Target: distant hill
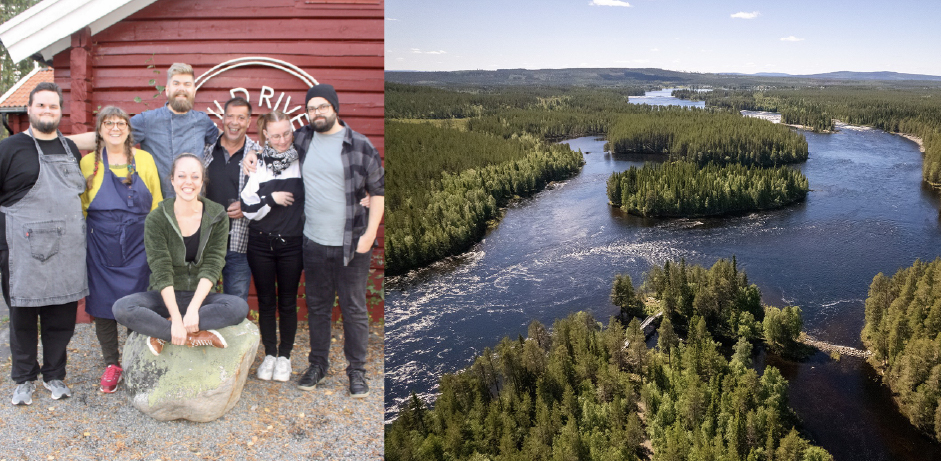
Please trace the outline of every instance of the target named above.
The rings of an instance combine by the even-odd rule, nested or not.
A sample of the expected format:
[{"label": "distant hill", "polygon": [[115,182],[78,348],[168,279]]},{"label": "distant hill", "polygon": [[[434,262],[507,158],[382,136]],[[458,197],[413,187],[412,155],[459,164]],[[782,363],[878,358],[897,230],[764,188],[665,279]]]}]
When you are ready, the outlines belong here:
[{"label": "distant hill", "polygon": [[797,77],[814,78],[852,80],[870,80],[891,81],[914,80],[941,81],[941,76],[937,76],[920,74],[912,74],[882,71],[880,72],[865,72],[840,71],[827,73],[797,76]]},{"label": "distant hill", "polygon": [[519,69],[475,70],[443,72],[408,72],[402,71],[386,72],[386,81],[399,83],[435,85],[461,85],[465,84],[486,85],[592,85],[635,84],[642,83],[655,84],[666,81],[682,84],[696,84],[706,74],[690,73],[648,68],[627,69],[621,68],[573,68],[571,69],[541,69],[537,70]]},{"label": "distant hill", "polygon": [[703,85],[729,88],[758,85],[769,86],[839,85],[849,84],[878,85],[882,82],[891,82],[889,86],[903,86],[922,85],[926,82],[941,82],[941,76],[887,72],[858,72],[844,71],[807,75],[791,75],[783,73],[759,73],[755,74],[682,72],[653,68],[571,68],[567,69],[519,69],[471,70],[444,72],[386,71],[385,76],[386,81],[397,83],[439,86],[443,87],[468,85],[499,86],[533,85],[546,86],[588,85],[593,86],[676,86]]},{"label": "distant hill", "polygon": [[925,81],[941,81],[941,76],[937,76],[921,74],[910,74],[884,71],[876,72],[866,72],[839,71],[826,73],[797,75],[782,73],[757,73],[753,74],[735,73],[721,73],[718,75],[741,76],[772,77],[788,77],[808,79],[832,79],[845,80],[868,81],[902,81],[911,80],[916,81],[920,80]]}]

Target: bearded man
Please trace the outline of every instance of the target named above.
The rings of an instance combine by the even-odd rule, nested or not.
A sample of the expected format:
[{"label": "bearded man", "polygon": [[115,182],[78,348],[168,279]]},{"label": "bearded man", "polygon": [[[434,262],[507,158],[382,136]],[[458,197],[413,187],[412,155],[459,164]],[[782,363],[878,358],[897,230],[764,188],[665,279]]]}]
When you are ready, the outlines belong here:
[{"label": "bearded man", "polygon": [[[62,115],[63,95],[58,85],[43,81],[29,93],[28,110],[30,126],[27,132],[14,135],[0,142],[0,268],[4,300],[10,308],[10,343],[12,359],[11,377],[16,384],[12,400],[13,405],[30,405],[39,373],[54,399],[71,396],[70,390],[63,381],[66,375],[66,349],[75,329],[77,301],[88,294],[86,271],[85,229],[80,196],[86,187],[79,165],[81,156],[77,146],[57,131]],[[37,362],[40,329],[43,348],[43,366]]]},{"label": "bearded man", "polygon": [[[202,156],[206,146],[214,144],[219,136],[220,131],[205,112],[193,110],[196,91],[194,72],[190,65],[183,63],[174,63],[167,71],[168,80],[165,91],[168,101],[165,106],[137,114],[131,118],[132,139],[140,144],[141,149],[150,152],[153,156],[160,176],[162,193],[164,197],[174,196],[169,176],[172,160],[184,152]],[[95,148],[95,133],[89,132],[69,137],[83,150],[91,150]]]}]

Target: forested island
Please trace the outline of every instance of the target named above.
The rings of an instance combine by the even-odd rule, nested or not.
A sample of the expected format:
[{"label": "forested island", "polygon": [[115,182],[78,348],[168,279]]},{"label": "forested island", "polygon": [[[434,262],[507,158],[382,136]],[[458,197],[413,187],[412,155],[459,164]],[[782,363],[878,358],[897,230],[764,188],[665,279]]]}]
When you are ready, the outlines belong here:
[{"label": "forested island", "polygon": [[817,131],[833,131],[834,118],[848,124],[874,127],[888,132],[909,134],[922,139],[925,154],[923,166],[923,179],[935,187],[941,187],[941,91],[936,85],[915,87],[862,86],[858,84],[851,86],[833,85],[825,87],[764,90],[717,90],[709,92],[678,91],[674,94],[680,98],[703,100],[711,107],[739,110],[756,110],[780,112],[783,123],[801,125]]},{"label": "forested island", "polygon": [[721,166],[711,163],[701,168],[691,162],[671,162],[662,164],[646,164],[641,168],[632,167],[624,172],[612,174],[608,180],[607,191],[609,202],[631,214],[647,217],[692,217],[711,216],[774,209],[804,200],[809,189],[807,178],[799,171],[783,166],[771,168],[762,168],[732,164]]},{"label": "forested island", "polygon": [[[468,369],[441,377],[440,394],[432,409],[413,395],[386,431],[386,458],[392,460],[539,460],[560,459],[639,460],[723,459],[816,461],[833,460],[827,452],[799,436],[797,417],[788,406],[787,382],[776,368],[768,366],[760,376],[751,366],[752,342],[787,347],[801,327],[799,308],[762,308],[759,291],[731,261],[721,259],[710,269],[678,263],[653,268],[641,290],[635,290],[629,277],[618,276],[611,295],[625,312],[642,312],[645,297],[659,297],[651,308],[665,310],[656,349],[648,349],[637,317],[626,325],[613,317],[605,328],[584,311],[555,322],[550,332],[537,321],[530,324],[526,338],[505,339],[494,349],[487,348]],[[724,341],[738,338],[732,358],[723,357],[711,331]]]},{"label": "forested island", "polygon": [[873,354],[868,360],[881,374],[883,380],[892,390],[900,410],[916,427],[941,442],[941,258],[928,263],[917,261],[910,267],[901,269],[890,278],[880,273],[873,278],[865,304],[865,326],[862,333],[862,341]]},{"label": "forested island", "polygon": [[734,113],[716,112],[699,109],[672,108],[652,112],[648,114],[632,114],[620,116],[607,132],[608,150],[615,153],[636,153],[667,154],[670,160],[684,160],[703,165],[708,163],[771,166],[807,161],[808,152],[807,142],[804,136],[780,125]]}]

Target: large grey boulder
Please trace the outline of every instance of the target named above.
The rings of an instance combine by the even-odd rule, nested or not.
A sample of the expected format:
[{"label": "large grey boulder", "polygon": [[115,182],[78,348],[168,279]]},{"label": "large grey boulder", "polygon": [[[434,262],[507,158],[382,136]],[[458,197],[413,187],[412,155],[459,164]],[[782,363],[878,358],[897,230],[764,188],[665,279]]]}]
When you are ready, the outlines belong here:
[{"label": "large grey boulder", "polygon": [[166,344],[158,357],[147,348],[148,337],[133,333],[127,339],[122,358],[125,386],[130,403],[142,412],[158,420],[165,421],[180,419],[202,422],[214,421],[231,409],[238,401],[250,367],[255,358],[260,339],[259,330],[255,324],[247,319],[236,325],[217,330],[226,340],[228,347],[218,348],[207,346],[191,347]]}]

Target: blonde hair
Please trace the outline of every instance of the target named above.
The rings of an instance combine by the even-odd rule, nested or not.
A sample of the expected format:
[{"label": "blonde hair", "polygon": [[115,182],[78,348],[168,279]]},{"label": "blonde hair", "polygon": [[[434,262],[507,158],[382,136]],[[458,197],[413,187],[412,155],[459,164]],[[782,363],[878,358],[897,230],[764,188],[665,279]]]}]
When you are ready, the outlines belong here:
[{"label": "blonde hair", "polygon": [[259,115],[257,123],[259,140],[259,144],[264,146],[266,143],[266,137],[264,131],[266,130],[268,123],[271,123],[286,120],[290,120],[288,116],[279,110],[274,110],[267,114]]},{"label": "blonde hair", "polygon": [[189,75],[195,77],[193,69],[189,64],[183,63],[173,63],[167,72],[167,85],[169,86],[173,76],[178,75]]},{"label": "blonde hair", "polygon": [[96,142],[95,153],[95,160],[93,172],[86,179],[86,186],[89,191],[92,187],[93,181],[99,169],[99,165],[102,158],[101,154],[104,147],[104,140],[100,134],[103,123],[110,119],[116,118],[122,120],[127,123],[128,134],[124,144],[124,151],[127,158],[127,176],[122,182],[127,185],[131,185],[133,175],[137,170],[131,166],[134,164],[134,144],[129,115],[121,108],[114,106],[107,106],[99,111],[96,118],[95,135]]}]

